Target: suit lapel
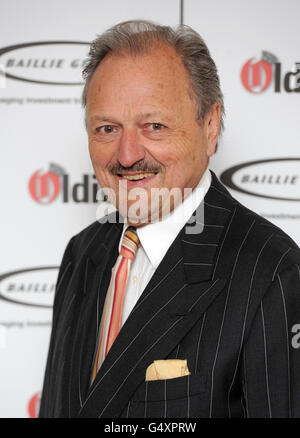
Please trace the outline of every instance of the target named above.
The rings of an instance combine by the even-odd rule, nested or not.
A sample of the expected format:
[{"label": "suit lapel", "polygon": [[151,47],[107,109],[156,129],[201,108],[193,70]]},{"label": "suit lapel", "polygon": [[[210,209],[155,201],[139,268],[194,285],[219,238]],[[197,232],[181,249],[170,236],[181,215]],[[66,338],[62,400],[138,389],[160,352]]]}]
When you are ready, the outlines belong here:
[{"label": "suit lapel", "polygon": [[78,313],[76,319],[76,330],[74,334],[73,342],[72,361],[71,360],[72,368],[70,375],[70,417],[75,416],[82,406],[89,388],[91,370],[97,337],[97,333],[106,291],[110,277],[110,272],[117,256],[117,248],[122,228],[122,224],[110,224],[106,223],[103,227],[101,238],[95,240],[94,244],[90,247],[83,262],[82,271],[82,281],[78,309]]},{"label": "suit lapel", "polygon": [[[139,385],[144,381],[146,368],[155,360],[166,358],[206,310],[211,303],[224,288],[226,279],[216,267],[220,251],[225,238],[228,225],[232,217],[233,203],[227,191],[221,186],[213,175],[212,186],[204,199],[204,216],[202,216],[204,226],[201,233],[187,234],[185,228],[182,229],[153,276],[121,330],[96,377],[79,412],[79,417],[118,417]],[[199,216],[195,215],[195,219],[199,222]]]}]

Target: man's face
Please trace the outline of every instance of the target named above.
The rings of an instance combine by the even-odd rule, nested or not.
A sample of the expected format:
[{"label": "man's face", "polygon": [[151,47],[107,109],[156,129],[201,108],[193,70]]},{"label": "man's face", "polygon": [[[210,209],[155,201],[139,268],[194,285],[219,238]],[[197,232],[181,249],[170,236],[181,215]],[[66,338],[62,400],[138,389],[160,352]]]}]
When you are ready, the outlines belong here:
[{"label": "man's face", "polygon": [[[129,55],[108,55],[99,65],[92,77],[87,94],[87,125],[90,155],[97,179],[102,188],[111,188],[116,195],[116,208],[122,212],[120,193],[125,193],[128,211],[137,198],[129,200],[130,193],[137,193],[137,189],[143,189],[148,198],[145,217],[139,219],[140,225],[150,219],[151,199],[156,188],[169,190],[177,188],[183,196],[185,188],[195,188],[208,164],[209,156],[213,154],[217,138],[219,118],[219,108],[216,104],[200,126],[196,119],[195,103],[191,96],[190,81],[187,73],[180,59],[173,49],[165,45],[158,45],[150,53],[133,57]],[[160,202],[159,210],[163,209]],[[171,209],[175,206],[171,202]]]}]

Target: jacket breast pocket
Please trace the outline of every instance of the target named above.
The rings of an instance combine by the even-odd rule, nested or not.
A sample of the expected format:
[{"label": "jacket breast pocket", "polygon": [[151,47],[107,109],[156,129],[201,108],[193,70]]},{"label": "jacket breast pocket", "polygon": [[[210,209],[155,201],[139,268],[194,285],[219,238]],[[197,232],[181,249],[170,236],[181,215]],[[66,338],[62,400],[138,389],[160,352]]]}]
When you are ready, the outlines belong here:
[{"label": "jacket breast pocket", "polygon": [[171,379],[144,382],[136,391],[128,404],[126,409],[123,415],[128,418],[203,418],[207,416],[208,405],[207,384],[206,379],[201,375],[195,374],[185,376]]}]

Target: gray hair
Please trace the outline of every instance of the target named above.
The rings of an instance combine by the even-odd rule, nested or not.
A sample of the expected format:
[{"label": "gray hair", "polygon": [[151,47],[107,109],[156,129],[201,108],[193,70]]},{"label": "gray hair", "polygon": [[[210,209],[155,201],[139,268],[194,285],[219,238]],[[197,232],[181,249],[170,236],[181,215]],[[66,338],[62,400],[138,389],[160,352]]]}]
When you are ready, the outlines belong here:
[{"label": "gray hair", "polygon": [[215,103],[220,104],[221,112],[220,134],[224,127],[224,110],[223,95],[220,88],[220,83],[216,66],[204,41],[199,34],[187,25],[180,25],[173,29],[169,26],[162,26],[149,21],[137,20],[133,20],[120,23],[109,29],[95,39],[91,44],[89,54],[84,66],[83,75],[85,84],[82,95],[82,106],[86,107],[87,90],[92,76],[98,66],[107,54],[120,54],[127,53],[133,56],[150,52],[154,45],[158,43],[163,43],[167,44],[173,48],[179,56],[189,75],[191,83],[191,88],[196,101],[197,118],[201,123],[210,107]]}]

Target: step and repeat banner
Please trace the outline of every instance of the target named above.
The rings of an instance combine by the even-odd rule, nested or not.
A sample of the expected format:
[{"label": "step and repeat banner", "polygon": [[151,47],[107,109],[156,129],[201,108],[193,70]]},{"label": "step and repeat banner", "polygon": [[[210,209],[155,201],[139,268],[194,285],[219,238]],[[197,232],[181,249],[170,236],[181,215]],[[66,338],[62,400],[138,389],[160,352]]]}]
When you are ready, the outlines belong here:
[{"label": "step and repeat banner", "polygon": [[35,0],[4,0],[1,4],[0,71],[1,221],[0,310],[0,417],[18,417],[33,418],[37,417],[51,328],[52,305],[58,269],[65,246],[71,237],[96,219],[98,185],[89,159],[83,113],[80,102],[82,87],[82,65],[88,51],[90,41],[109,27],[121,21],[133,19],[147,19],[163,24],[175,25],[182,22],[191,26],[204,37],[219,70],[226,108],[225,131],[210,166],[237,199],[282,228],[300,244],[300,40],[298,28],[299,0],[209,0],[126,0],[87,0],[80,2],[53,0],[48,2]]}]

